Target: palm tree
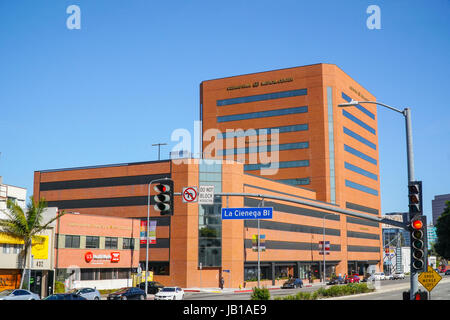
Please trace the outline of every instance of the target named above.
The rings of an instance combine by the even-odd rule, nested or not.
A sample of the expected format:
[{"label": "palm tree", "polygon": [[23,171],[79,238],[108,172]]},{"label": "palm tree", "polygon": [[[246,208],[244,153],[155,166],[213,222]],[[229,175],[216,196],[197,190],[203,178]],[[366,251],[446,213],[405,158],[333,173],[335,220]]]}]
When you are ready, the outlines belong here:
[{"label": "palm tree", "polygon": [[49,225],[65,213],[62,213],[51,219],[47,222],[43,224],[43,214],[48,205],[44,199],[41,199],[37,202],[34,201],[33,197],[30,197],[30,202],[28,203],[26,212],[24,212],[22,208],[14,202],[8,199],[7,206],[8,210],[4,212],[8,218],[4,219],[0,219],[0,232],[2,232],[13,237],[20,238],[24,243],[24,247],[20,254],[22,257],[22,275],[20,284],[20,288],[22,288],[26,269],[26,264],[28,255],[31,251],[32,241],[34,237],[44,230],[48,228]]}]

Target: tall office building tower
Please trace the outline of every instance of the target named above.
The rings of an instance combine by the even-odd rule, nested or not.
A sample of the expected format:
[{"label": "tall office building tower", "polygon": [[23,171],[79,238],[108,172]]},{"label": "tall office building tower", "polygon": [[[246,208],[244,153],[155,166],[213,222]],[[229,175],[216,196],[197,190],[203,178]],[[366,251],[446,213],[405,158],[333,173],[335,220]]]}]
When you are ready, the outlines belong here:
[{"label": "tall office building tower", "polygon": [[318,194],[316,199],[348,209],[379,215],[380,209],[377,116],[376,106],[371,104],[358,105],[354,107],[338,108],[338,104],[353,100],[366,101],[375,101],[375,97],[338,67],[331,64],[310,65],[203,81],[200,86],[200,103],[203,134],[203,147],[204,157],[213,157],[240,161],[245,163],[245,173],[263,176],[270,179],[314,190]]}]

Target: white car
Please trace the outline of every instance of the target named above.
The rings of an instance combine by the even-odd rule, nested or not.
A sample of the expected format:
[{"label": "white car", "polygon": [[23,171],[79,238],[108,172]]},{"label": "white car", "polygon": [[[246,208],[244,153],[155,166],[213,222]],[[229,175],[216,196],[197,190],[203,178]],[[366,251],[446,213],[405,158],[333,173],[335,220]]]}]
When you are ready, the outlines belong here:
[{"label": "white car", "polygon": [[383,272],[380,272],[372,274],[372,277],[376,280],[386,280],[386,277],[384,273]]},{"label": "white car", "polygon": [[78,288],[80,289],[75,289],[69,292],[76,294],[85,298],[88,300],[101,300],[101,296],[98,290],[94,288]]},{"label": "white car", "polygon": [[0,292],[0,300],[40,300],[40,296],[27,290],[21,289],[8,289]]},{"label": "white car", "polygon": [[157,300],[183,300],[184,296],[184,292],[182,288],[178,287],[164,287],[157,293],[155,295],[154,299]]},{"label": "white car", "polygon": [[399,279],[405,279],[405,274],[401,272],[396,272],[393,274],[393,278],[394,280]]}]

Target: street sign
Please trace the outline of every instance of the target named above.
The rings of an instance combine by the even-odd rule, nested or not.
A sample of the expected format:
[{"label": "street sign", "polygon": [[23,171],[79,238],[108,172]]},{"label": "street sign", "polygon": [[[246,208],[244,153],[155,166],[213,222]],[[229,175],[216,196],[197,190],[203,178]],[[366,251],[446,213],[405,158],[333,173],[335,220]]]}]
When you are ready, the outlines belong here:
[{"label": "street sign", "polygon": [[325,249],[322,247],[324,247],[323,245],[323,241],[319,241],[319,254],[322,255],[324,254],[324,250],[326,255],[329,255],[330,254],[329,250],[330,252],[330,241],[325,241]]},{"label": "street sign", "polygon": [[432,267],[428,265],[428,267],[427,272],[423,272],[419,274],[418,279],[418,280],[424,287],[426,289],[430,292],[439,282],[442,278]]},{"label": "street sign", "polygon": [[199,186],[198,203],[201,204],[214,204],[214,186]]},{"label": "street sign", "polygon": [[196,187],[185,187],[187,188],[183,188],[182,195],[182,199],[184,203],[192,203],[197,202],[198,198],[198,188]]},{"label": "street sign", "polygon": [[272,219],[273,215],[273,207],[256,207],[254,208],[222,208],[222,219],[244,219],[242,220],[251,219]]}]

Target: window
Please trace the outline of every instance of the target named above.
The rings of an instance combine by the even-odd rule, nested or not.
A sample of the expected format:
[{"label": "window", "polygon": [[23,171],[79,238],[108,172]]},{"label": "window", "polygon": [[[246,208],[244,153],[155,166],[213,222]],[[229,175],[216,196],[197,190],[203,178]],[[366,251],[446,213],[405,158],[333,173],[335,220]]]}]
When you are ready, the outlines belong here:
[{"label": "window", "polygon": [[80,272],[80,280],[96,280],[95,274],[96,269],[81,269]]},{"label": "window", "polygon": [[129,249],[133,250],[134,248],[134,239],[132,238],[123,238],[123,249]]},{"label": "window", "polygon": [[376,133],[375,129],[374,129],[347,111],[346,110],[342,110],[344,116],[346,117],[360,126],[373,134],[377,134]]},{"label": "window", "polygon": [[86,236],[86,248],[99,248],[99,237],[97,236]]},{"label": "window", "polygon": [[80,236],[72,235],[66,235],[65,238],[65,243],[64,247],[67,248],[80,248]]},{"label": "window", "polygon": [[249,147],[241,148],[218,150],[218,155],[220,156],[232,154],[252,153],[263,152],[268,152],[288,150],[302,149],[309,148],[309,142],[299,142],[295,143],[289,143],[277,145],[270,145],[272,144],[265,145],[261,145]]},{"label": "window", "polygon": [[307,89],[298,89],[296,90],[284,91],[257,95],[241,97],[227,99],[221,100],[217,100],[217,106],[223,106],[242,103],[254,102],[268,100],[283,98],[289,97],[302,96],[307,94]]},{"label": "window", "polygon": [[284,133],[302,131],[308,130],[308,124],[300,124],[296,125],[292,125],[279,127],[263,128],[256,129],[252,130],[238,130],[230,132],[225,132],[219,135],[219,138],[223,138],[224,139],[229,138],[258,135],[266,133],[268,136],[274,130],[278,130],[278,133]]},{"label": "window", "polygon": [[283,168],[302,167],[309,166],[309,160],[299,160],[295,161],[287,161],[275,163],[261,164],[252,164],[244,165],[244,171],[259,170],[259,169],[270,168],[270,167],[274,168]]},{"label": "window", "polygon": [[377,160],[371,157],[370,157],[363,153],[349,146],[344,144],[344,150],[356,156],[373,164],[377,165]]},{"label": "window", "polygon": [[118,238],[116,237],[106,237],[105,240],[105,249],[117,249],[118,245]]},{"label": "window", "polygon": [[347,162],[345,162],[345,168],[354,172],[358,173],[374,180],[378,180],[378,176],[377,175],[363,169],[351,164]]},{"label": "window", "polygon": [[306,185],[310,184],[310,178],[296,178],[292,179],[283,179],[277,180],[275,181],[279,181],[279,182],[291,185]]},{"label": "window", "polygon": [[378,196],[378,191],[374,189],[356,183],[349,180],[345,180],[345,185],[348,187],[367,193],[377,196]]},{"label": "window", "polygon": [[19,244],[4,244],[2,245],[3,249],[3,251],[2,249],[3,254],[19,254],[23,247],[23,245]]},{"label": "window", "polygon": [[358,134],[352,131],[345,127],[343,129],[344,133],[363,143],[373,149],[376,150],[376,144],[375,144],[364,138]]},{"label": "window", "polygon": [[332,87],[327,87],[327,104],[328,126],[328,134],[329,156],[329,165],[330,187],[330,203],[336,203],[336,193],[335,172],[335,154],[334,135],[334,131],[333,108],[333,97],[332,93],[333,93]]},{"label": "window", "polygon": [[304,113],[308,112],[308,106],[302,106],[298,107],[282,109],[272,110],[257,112],[241,114],[228,115],[224,116],[217,116],[217,122],[226,122],[231,121],[244,120],[269,117],[286,115],[293,114]]}]

